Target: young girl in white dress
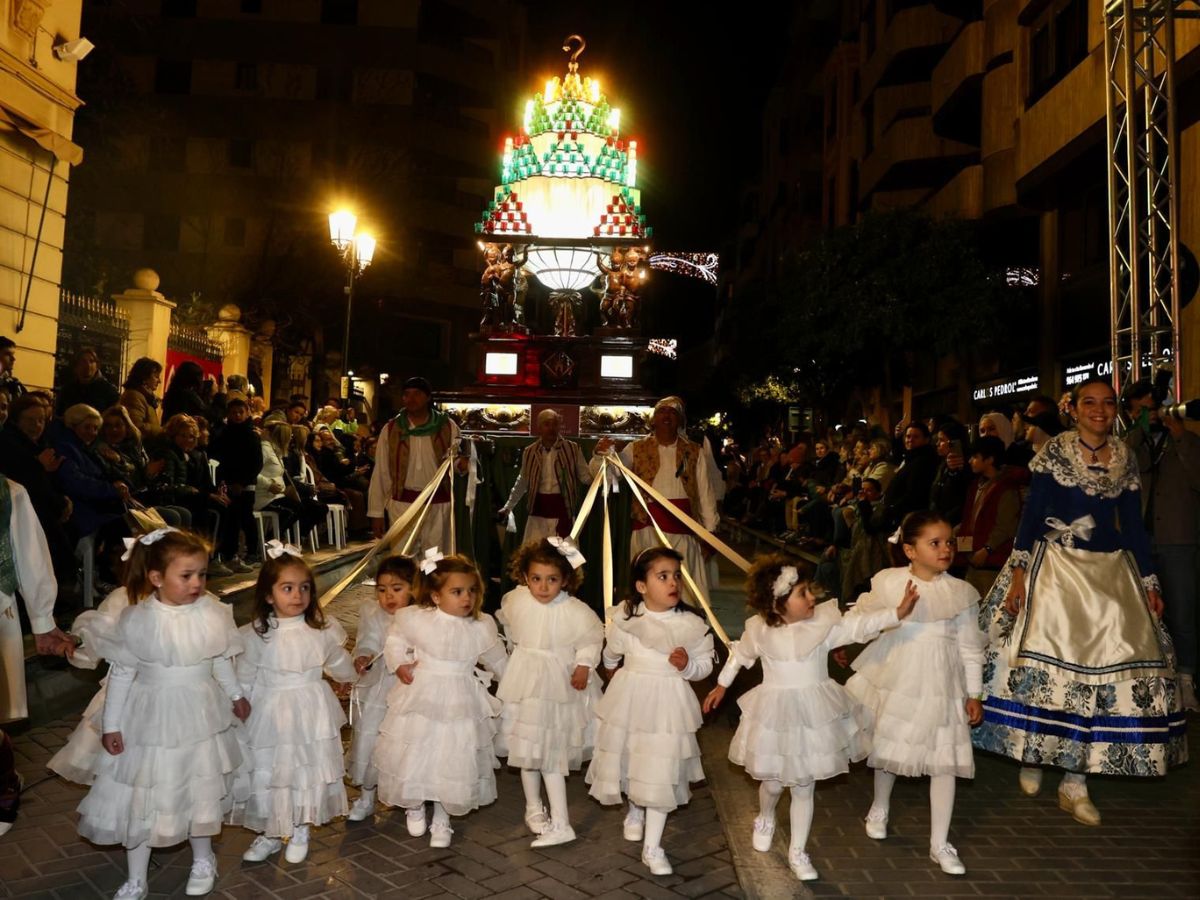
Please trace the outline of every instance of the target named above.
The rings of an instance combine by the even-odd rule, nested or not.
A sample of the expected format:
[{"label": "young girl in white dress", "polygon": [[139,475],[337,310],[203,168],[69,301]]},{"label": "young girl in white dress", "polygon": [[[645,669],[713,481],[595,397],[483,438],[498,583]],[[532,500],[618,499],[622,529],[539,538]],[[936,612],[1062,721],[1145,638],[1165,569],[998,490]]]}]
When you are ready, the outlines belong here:
[{"label": "young girl in white dress", "polygon": [[843,619],[836,598],[818,604],[812,592],[813,571],[807,564],[776,555],[756,559],[746,578],[747,605],[757,613],[746,621],[742,637],[731,646],[729,659],[702,707],[707,714],[720,704],[740,669],[763,660],[763,683],[738,700],[743,715],[730,745],[729,758],[759,781],[760,814],[753,823],[752,846],[762,853],[770,849],[775,829],[775,809],[784,788],[791,788],[789,866],[800,880],[814,880],[819,876],[805,849],[812,821],[814,782],[847,773],[851,763],[867,756],[867,742],[854,714],[854,705],[844,689],[828,676],[828,651],[853,643],[863,643],[910,614],[917,597],[907,594],[899,606]]},{"label": "young girl in white dress", "polygon": [[659,547],[642,551],[631,564],[631,595],[607,623],[603,664],[611,672],[624,660],[624,666],[616,672],[596,709],[598,724],[594,754],[586,776],[591,795],[604,805],[621,804],[623,794],[629,803],[623,829],[626,840],[643,842],[642,861],[654,875],[670,875],[673,870],[660,844],[668,813],[691,799],[690,783],[704,779],[696,733],[702,722],[700,705],[689,682],[708,677],[714,664],[714,644],[705,620],[680,604],[682,587],[681,554],[671,548]]},{"label": "young girl in white dress", "polygon": [[238,659],[237,674],[254,709],[242,731],[243,761],[235,788],[235,807],[230,821],[260,833],[242,855],[246,862],[261,862],[282,848],[282,838],[289,837],[284,859],[298,864],[308,856],[310,826],[324,824],[348,812],[340,731],[347,720],[338,700],[323,674],[343,684],[358,679],[345,645],[347,637],[339,622],[325,618],[316,597],[315,577],[297,547],[270,540],[256,585],[253,620],[240,629],[246,652]]},{"label": "young girl in white dress", "polygon": [[396,612],[384,646],[385,659],[404,687],[393,688],[373,759],[378,772],[378,797],[385,804],[405,808],[408,833],[417,838],[427,829],[425,802],[433,802],[433,818],[428,826],[431,847],[449,847],[453,833],[449,816],[462,815],[496,800],[495,768],[499,767],[493,745],[501,703],[489,694],[475,674],[477,662],[501,678],[508,658],[492,616],[482,613],[483,585],[478,571],[470,561],[460,556],[443,557],[433,547],[421,561],[417,587],[418,604]]},{"label": "young girl in white dress", "polygon": [[93,785],[79,806],[79,834],[97,844],[122,844],[127,848],[128,880],[116,891],[116,900],[140,900],[148,895],[147,876],[151,847],[167,847],[190,839],[194,860],[185,891],[189,897],[211,892],[218,872],[211,841],[232,805],[232,785],[240,754],[232,723],[234,714],[244,720],[251,708],[242,696],[231,658],[242,650],[231,609],[204,590],[210,547],[205,540],[189,532],[163,528],[137,539],[130,562],[131,578],[144,578],[155,590],[147,599],[123,611],[112,636],[111,663],[102,719],[104,756],[97,760]]},{"label": "young girl in white dress", "polygon": [[363,821],[375,812],[378,775],[372,760],[381,725],[387,710],[387,697],[399,682],[383,658],[383,648],[394,614],[411,603],[416,564],[410,557],[395,555],[384,559],[377,568],[375,579],[375,596],[362,604],[353,654],[355,670],[360,675],[351,697],[352,738],[345,760],[347,779],[360,789],[360,795],[352,804],[347,818],[351,821]]},{"label": "young girl in white dress", "polygon": [[[497,696],[504,704],[496,744],[498,755],[508,758],[508,764],[520,768],[526,803],[525,823],[536,836],[531,847],[559,845],[576,838],[569,820],[565,776],[591,757],[595,731],[594,708],[601,695],[599,680],[593,669],[599,664],[604,635],[603,623],[585,603],[571,595],[582,584],[584,559],[571,539],[555,537],[526,543],[513,555],[511,574],[521,585],[504,596],[497,618],[513,647],[511,659],[497,690]],[[549,820],[542,804],[541,786],[544,781],[550,808]]]},{"label": "young girl in white dress", "polygon": [[875,769],[874,801],[866,817],[866,832],[872,839],[886,839],[891,793],[897,776],[930,776],[930,857],[946,874],[965,875],[965,867],[948,839],[957,777],[972,778],[975,772],[969,728],[982,720],[982,664],[986,638],[978,626],[979,593],[966,582],[946,573],[956,554],[949,523],[937,512],[919,511],[906,515],[897,536],[911,565],[886,569],[873,576],[869,593],[862,595],[848,619],[899,607],[915,596],[920,599],[912,615],[869,645],[852,664],[856,672],[845,688],[861,703],[871,732],[872,748],[867,764]]}]

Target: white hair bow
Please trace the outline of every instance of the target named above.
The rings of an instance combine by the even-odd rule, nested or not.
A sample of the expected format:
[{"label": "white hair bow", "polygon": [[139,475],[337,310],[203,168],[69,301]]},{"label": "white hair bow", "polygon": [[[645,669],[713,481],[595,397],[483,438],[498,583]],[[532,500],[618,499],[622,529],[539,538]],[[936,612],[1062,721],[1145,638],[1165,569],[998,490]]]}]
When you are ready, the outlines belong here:
[{"label": "white hair bow", "polygon": [[145,546],[149,546],[157,542],[170,533],[180,530],[170,526],[156,529],[140,536],[122,538],[126,549],[120,558],[123,563],[131,559],[133,550],[136,544],[141,544]]},{"label": "white hair bow", "polygon": [[272,539],[264,544],[264,549],[267,556],[272,559],[277,559],[286,554],[298,557],[302,557],[302,551],[297,547],[289,543],[285,543],[277,539]]},{"label": "white hair bow", "polygon": [[772,594],[777,599],[788,596],[799,580],[799,574],[796,567],[789,565],[782,566],[779,574],[773,583],[772,588]]},{"label": "white hair bow", "polygon": [[887,539],[888,543],[893,544],[899,544],[902,539],[902,526],[898,526],[892,534]]},{"label": "white hair bow", "polygon": [[436,569],[437,563],[445,558],[436,546],[425,551],[424,555],[419,564],[421,572],[426,575],[432,574]]},{"label": "white hair bow", "polygon": [[569,537],[561,537],[557,535],[547,537],[547,541],[569,562],[573,569],[577,569],[587,561],[574,541]]}]

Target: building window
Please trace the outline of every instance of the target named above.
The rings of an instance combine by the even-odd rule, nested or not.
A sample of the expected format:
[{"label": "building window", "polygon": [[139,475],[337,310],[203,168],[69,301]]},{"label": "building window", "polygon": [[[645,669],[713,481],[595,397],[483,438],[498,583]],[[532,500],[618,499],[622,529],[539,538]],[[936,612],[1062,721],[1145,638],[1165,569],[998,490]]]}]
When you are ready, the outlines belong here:
[{"label": "building window", "polygon": [[1028,103],[1033,104],[1088,56],[1088,0],[1057,0],[1030,26],[1029,53]]},{"label": "building window", "polygon": [[181,18],[195,18],[197,10],[197,4],[196,0],[162,0],[161,8],[161,12],[164,17]]},{"label": "building window", "polygon": [[321,7],[321,20],[322,24],[343,25],[352,25],[357,24],[358,14],[358,0],[322,0]]},{"label": "building window", "polygon": [[148,164],[150,171],[164,173],[176,173],[186,171],[186,153],[187,143],[186,138],[178,137],[157,136],[150,139]]},{"label": "building window", "polygon": [[242,14],[260,14],[262,11],[262,0],[241,0],[240,6]]},{"label": "building window", "polygon": [[180,216],[147,214],[144,221],[143,246],[144,250],[161,251],[174,251],[179,249],[180,235]]},{"label": "building window", "polygon": [[254,63],[238,63],[235,72],[235,86],[238,91],[253,91],[257,89],[257,65]]},{"label": "building window", "polygon": [[232,139],[229,145],[228,161],[230,168],[249,169],[253,167],[254,159],[254,141],[249,139]]},{"label": "building window", "polygon": [[190,94],[192,70],[191,60],[178,60],[160,59],[156,61],[155,82],[155,92],[162,94]]},{"label": "building window", "polygon": [[246,220],[243,218],[226,218],[224,226],[224,246],[239,248],[245,246],[246,230]]}]

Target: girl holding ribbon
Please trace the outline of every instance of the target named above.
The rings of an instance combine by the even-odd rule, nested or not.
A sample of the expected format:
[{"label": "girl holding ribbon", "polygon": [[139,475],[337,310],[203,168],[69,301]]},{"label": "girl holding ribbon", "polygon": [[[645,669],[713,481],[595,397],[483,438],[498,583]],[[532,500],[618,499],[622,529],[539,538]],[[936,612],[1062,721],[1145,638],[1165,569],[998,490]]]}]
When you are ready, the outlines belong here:
[{"label": "girl holding ribbon", "polygon": [[335,619],[325,619],[316,597],[315,576],[297,548],[274,539],[266,544],[267,559],[261,569],[255,589],[255,607],[252,621],[240,629],[246,650],[238,661],[238,677],[254,709],[242,730],[243,761],[235,786],[235,804],[232,821],[259,833],[242,856],[246,862],[262,862],[282,848],[282,838],[289,838],[284,857],[291,864],[303,862],[308,854],[310,825],[322,825],[348,812],[340,731],[347,720],[336,695],[322,677],[326,673],[337,682],[354,682],[358,676],[344,645],[348,637]]},{"label": "girl holding ribbon", "polygon": [[1168,767],[1186,761],[1185,721],[1177,693],[1173,648],[1159,620],[1163,607],[1140,506],[1138,462],[1123,442],[1110,439],[1118,402],[1110,383],[1094,378],[1077,385],[1069,407],[1076,427],[1049,440],[1030,464],[1032,479],[1012,555],[986,598],[980,622],[991,631],[984,672],[987,694],[983,725],[973,734],[976,746],[1020,761],[1019,786],[1030,797],[1040,791],[1043,766],[1059,768],[1066,773],[1058,789],[1058,805],[1083,824],[1099,825],[1101,816],[1089,796],[1085,778],[1088,773],[1142,776],[1164,775]]},{"label": "girl holding ribbon", "polygon": [[[521,585],[505,595],[497,618],[514,650],[496,694],[504,704],[496,743],[498,755],[508,757],[508,764],[519,768],[526,801],[525,824],[535,836],[531,847],[556,846],[576,839],[570,823],[566,790],[566,776],[591,758],[595,734],[595,706],[602,694],[595,670],[600,661],[605,628],[596,614],[583,602],[572,595],[582,583],[584,558],[571,538],[554,536],[524,544],[513,557],[510,574]],[[541,802],[541,786],[544,781],[550,808],[549,818]]]}]

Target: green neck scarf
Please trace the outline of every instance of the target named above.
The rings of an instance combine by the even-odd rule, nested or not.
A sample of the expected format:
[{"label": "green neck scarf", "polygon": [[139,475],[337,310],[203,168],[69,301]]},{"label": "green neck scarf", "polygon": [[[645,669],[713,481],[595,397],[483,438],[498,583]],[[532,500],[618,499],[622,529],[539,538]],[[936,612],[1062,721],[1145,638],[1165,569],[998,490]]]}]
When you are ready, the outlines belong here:
[{"label": "green neck scarf", "polygon": [[429,436],[438,432],[444,425],[448,417],[447,413],[431,408],[429,418],[424,424],[414,426],[409,423],[407,411],[400,412],[395,419],[404,436],[413,437]]}]

